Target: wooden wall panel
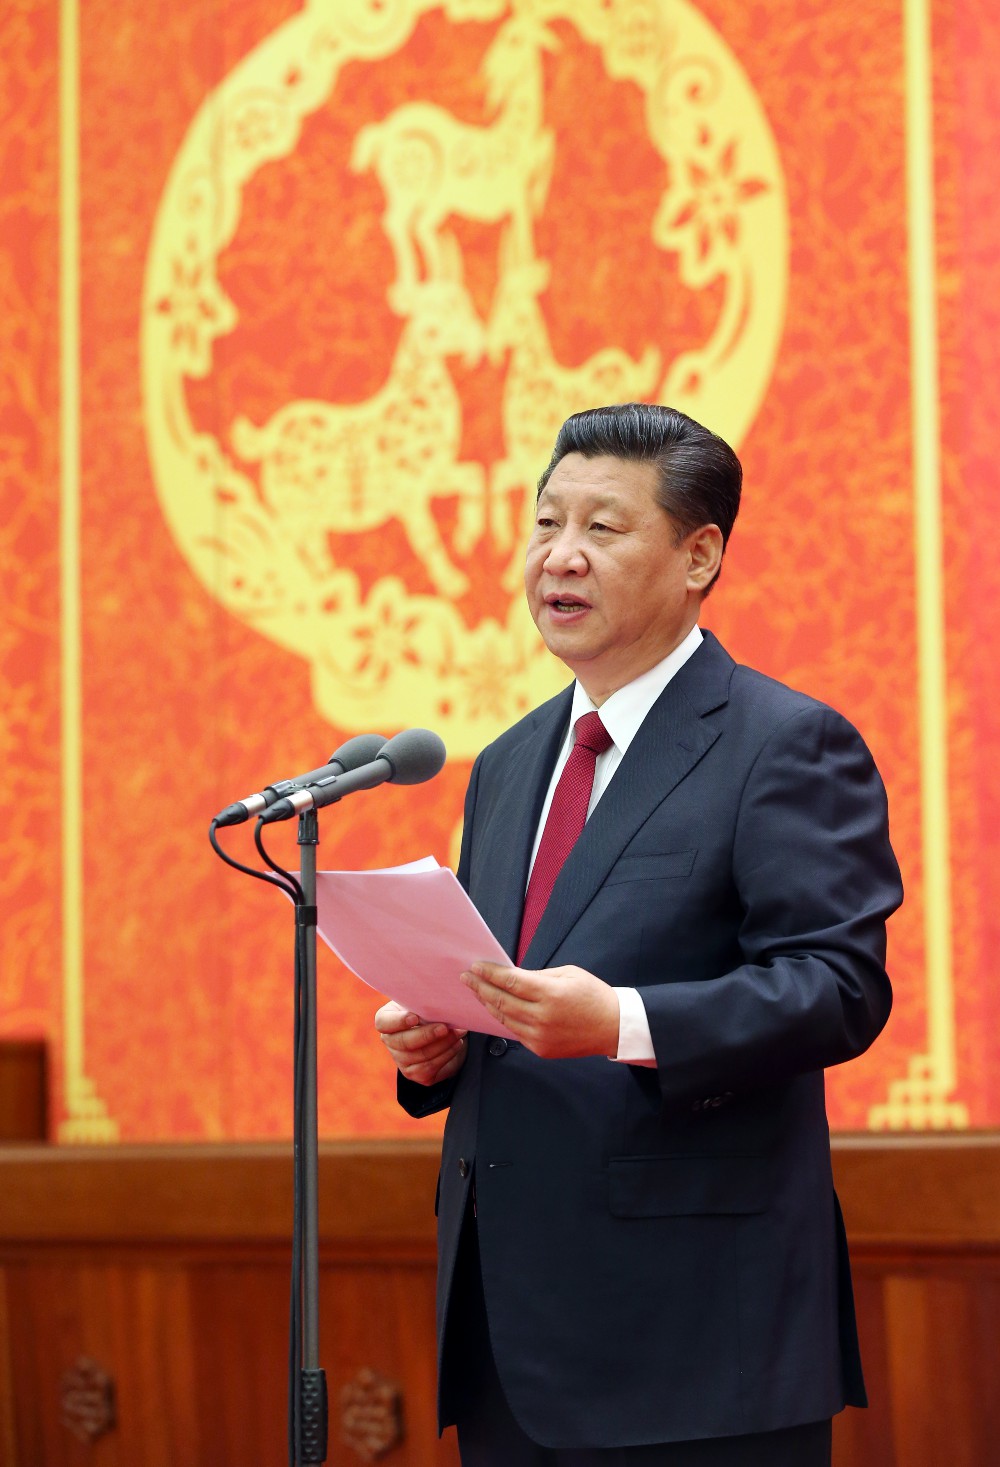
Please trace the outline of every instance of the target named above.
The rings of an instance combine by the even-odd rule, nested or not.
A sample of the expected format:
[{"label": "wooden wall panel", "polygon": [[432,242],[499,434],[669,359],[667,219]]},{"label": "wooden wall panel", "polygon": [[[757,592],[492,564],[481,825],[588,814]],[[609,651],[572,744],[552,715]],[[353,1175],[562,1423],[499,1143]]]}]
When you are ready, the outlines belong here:
[{"label": "wooden wall panel", "polygon": [[45,1141],[47,1134],[47,1049],[44,1040],[17,1039],[11,1040],[0,1039],[0,1144],[13,1141]]},{"label": "wooden wall panel", "polygon": [[839,1138],[834,1143],[835,1172],[851,1245],[856,1299],[870,1409],[844,1412],[835,1423],[834,1467],[994,1467],[1000,1459],[1000,1402],[996,1385],[996,1363],[1000,1358],[1000,1137],[967,1134],[947,1137]]},{"label": "wooden wall panel", "polygon": [[[168,1148],[21,1148],[0,1153],[0,1442],[6,1446],[0,1467],[74,1467],[85,1462],[115,1467],[268,1467],[285,1460],[287,1340],[291,1166],[286,1146]],[[346,1144],[324,1148],[321,1163],[321,1354],[331,1396],[330,1462],[348,1466],[363,1460],[339,1438],[339,1392],[366,1366],[402,1388],[405,1440],[385,1461],[417,1467],[456,1467],[454,1442],[438,1442],[434,1420],[434,1190],[438,1149],[433,1142],[408,1146]],[[94,1360],[115,1378],[118,1422],[112,1432],[86,1447],[59,1420],[59,1378],[81,1355]],[[3,1388],[4,1347],[10,1354],[9,1387]]]},{"label": "wooden wall panel", "polygon": [[[286,1147],[0,1149],[0,1467],[271,1467],[284,1460],[290,1167]],[[835,1166],[854,1256],[857,1304],[872,1409],[839,1416],[835,1430],[835,1467],[995,1467],[1000,1415],[994,1372],[1000,1353],[1000,1137],[939,1141],[845,1139],[835,1143]],[[354,1467],[363,1459],[339,1439],[339,1393],[361,1368],[370,1367],[402,1389],[406,1439],[383,1459],[388,1467],[457,1467],[453,1433],[438,1442],[434,1425],[434,1189],[438,1147],[432,1142],[326,1145],[321,1152],[321,1355],[331,1395],[330,1464]],[[59,1378],[83,1354],[115,1377],[118,1425],[91,1446],[78,1442],[59,1418]]]},{"label": "wooden wall panel", "polygon": [[888,1467],[993,1467],[999,1457],[1000,1414],[995,1367],[1000,1357],[1000,1258],[971,1254],[962,1258],[947,1256],[917,1260],[902,1256],[868,1256],[856,1246],[855,1274],[867,1380],[872,1403],[868,1413],[847,1413],[838,1426],[838,1467],[881,1463]]},{"label": "wooden wall panel", "polygon": [[[78,1254],[50,1262],[7,1262],[5,1269],[11,1345],[14,1447],[4,1467],[57,1467],[93,1460],[105,1467],[257,1467],[285,1460],[288,1266],[276,1252],[234,1264],[206,1259],[91,1261]],[[322,1266],[321,1355],[331,1391],[331,1462],[356,1463],[362,1459],[338,1440],[339,1394],[345,1384],[367,1365],[403,1388],[407,1440],[392,1460],[430,1467],[456,1461],[451,1443],[438,1444],[434,1424],[433,1267],[427,1264]],[[95,1361],[115,1378],[117,1426],[91,1448],[80,1445],[59,1418],[59,1377],[82,1355]]]}]

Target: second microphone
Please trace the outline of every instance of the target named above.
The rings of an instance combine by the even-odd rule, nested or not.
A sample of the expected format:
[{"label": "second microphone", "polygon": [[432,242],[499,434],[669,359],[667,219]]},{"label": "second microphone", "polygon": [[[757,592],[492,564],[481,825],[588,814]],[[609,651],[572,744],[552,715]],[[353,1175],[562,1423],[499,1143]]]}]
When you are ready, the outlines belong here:
[{"label": "second microphone", "polygon": [[438,735],[427,729],[408,729],[389,739],[370,763],[293,792],[290,796],[275,803],[260,816],[261,823],[270,823],[291,818],[308,810],[322,808],[358,791],[374,788],[383,783],[416,784],[431,780],[446,763],[447,752],[444,743]]}]

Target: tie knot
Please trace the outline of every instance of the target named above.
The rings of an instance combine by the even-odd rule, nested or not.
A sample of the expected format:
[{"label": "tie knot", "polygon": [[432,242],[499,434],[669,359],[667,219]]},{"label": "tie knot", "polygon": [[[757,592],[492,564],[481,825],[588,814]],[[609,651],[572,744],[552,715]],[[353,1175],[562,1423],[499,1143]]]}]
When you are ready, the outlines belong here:
[{"label": "tie knot", "polygon": [[575,724],[576,744],[585,748],[598,755],[607,750],[613,741],[603,724],[597,711],[582,716]]}]

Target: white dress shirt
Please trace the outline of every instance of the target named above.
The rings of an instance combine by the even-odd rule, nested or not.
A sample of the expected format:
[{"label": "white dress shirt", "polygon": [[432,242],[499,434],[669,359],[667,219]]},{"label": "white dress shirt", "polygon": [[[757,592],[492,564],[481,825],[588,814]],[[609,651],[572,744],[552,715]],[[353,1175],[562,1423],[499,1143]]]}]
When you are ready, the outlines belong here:
[{"label": "white dress shirt", "polygon": [[[576,721],[587,713],[596,711],[613,742],[596,760],[594,783],[587,813],[588,819],[607,788],[629,746],[652,707],[669,682],[697,649],[704,638],[697,624],[680,644],[659,663],[612,695],[597,709],[578,681],[574,686],[570,725],[557,757],[537,828],[529,866],[529,879],[557,784],[574,743]],[[617,1061],[654,1067],[656,1060],[646,1012],[639,992],[636,988],[619,987],[614,989],[618,999],[620,1019],[618,1050],[614,1057]]]}]

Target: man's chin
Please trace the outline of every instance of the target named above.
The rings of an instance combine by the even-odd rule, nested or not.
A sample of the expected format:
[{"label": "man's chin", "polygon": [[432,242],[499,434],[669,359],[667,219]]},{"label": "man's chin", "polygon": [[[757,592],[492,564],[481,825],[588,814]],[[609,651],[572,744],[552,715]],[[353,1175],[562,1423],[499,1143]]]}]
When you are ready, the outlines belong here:
[{"label": "man's chin", "polygon": [[550,653],[561,661],[575,676],[579,676],[580,670],[593,666],[600,653],[592,644],[589,645],[583,636],[573,636],[573,628],[563,628],[561,632],[543,636],[543,640]]},{"label": "man's chin", "polygon": [[579,623],[567,624],[554,623],[546,616],[537,626],[543,641],[550,652],[561,659],[566,654],[577,656],[587,655],[585,634]]}]

